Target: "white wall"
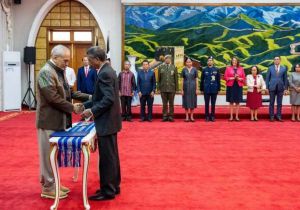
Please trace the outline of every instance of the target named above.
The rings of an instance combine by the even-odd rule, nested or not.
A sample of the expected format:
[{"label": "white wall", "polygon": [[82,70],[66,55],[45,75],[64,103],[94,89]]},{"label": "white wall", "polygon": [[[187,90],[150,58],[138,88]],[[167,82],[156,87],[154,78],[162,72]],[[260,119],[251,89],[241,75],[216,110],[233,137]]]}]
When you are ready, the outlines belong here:
[{"label": "white wall", "polygon": [[[20,51],[21,53],[21,70],[22,92],[22,100],[24,96],[28,86],[28,74],[27,67],[23,61],[23,53],[24,49],[27,45],[28,36],[31,28],[32,23],[41,6],[43,5],[45,1],[43,0],[37,0],[33,1],[27,2],[22,1],[22,4],[15,4],[13,5],[14,17],[14,51]],[[31,76],[31,80],[33,81],[34,75],[33,77],[34,72],[32,67]],[[34,90],[33,86],[34,82],[32,85],[33,90]]]},{"label": "white wall", "polygon": [[[110,45],[112,66],[119,72],[121,65],[121,4],[120,0],[85,0],[95,11],[101,22],[101,23],[100,27],[104,35],[105,40],[108,33],[110,37]],[[22,56],[21,59],[23,62],[23,50],[25,46],[27,46],[29,34],[30,34],[31,27],[39,11],[45,3],[50,1],[59,3],[61,0],[35,0],[33,1],[22,1],[22,4],[13,6],[14,14],[14,50],[20,51]],[[27,88],[27,68],[22,61],[22,96],[24,96]],[[32,77],[33,75],[33,68],[32,70]],[[101,28],[102,24],[104,28]]]}]

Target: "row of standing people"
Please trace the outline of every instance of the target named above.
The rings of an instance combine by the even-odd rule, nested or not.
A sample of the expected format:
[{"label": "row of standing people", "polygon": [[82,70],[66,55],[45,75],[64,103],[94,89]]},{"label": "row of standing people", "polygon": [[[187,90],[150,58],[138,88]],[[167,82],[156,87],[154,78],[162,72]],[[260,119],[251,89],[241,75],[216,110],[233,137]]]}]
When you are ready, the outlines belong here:
[{"label": "row of standing people", "polygon": [[[292,121],[300,120],[300,68],[299,64],[296,64],[293,71],[288,78],[287,68],[283,65],[281,65],[281,58],[277,55],[274,59],[274,64],[269,67],[266,76],[266,82],[261,74],[259,74],[259,70],[257,66],[251,66],[251,73],[245,77],[245,73],[243,67],[241,67],[237,58],[232,58],[230,67],[227,67],[224,76],[226,83],[226,100],[230,105],[230,115],[229,122],[234,120],[239,121],[239,106],[243,99],[243,86],[247,84],[247,105],[251,111],[251,121],[257,121],[258,108],[262,106],[262,94],[265,92],[269,94],[269,113],[270,121],[273,122],[276,120],[282,122],[282,107],[283,95],[288,94],[290,89],[290,102],[292,106]],[[274,109],[275,103],[275,99],[277,104],[276,115]],[[235,112],[235,119],[234,116],[234,110]]]},{"label": "row of standing people", "polygon": [[[274,65],[270,66],[267,72],[266,83],[257,66],[251,67],[251,74],[246,76],[243,68],[240,66],[237,58],[233,57],[231,61],[231,65],[226,68],[224,78],[226,85],[226,100],[230,106],[230,116],[229,121],[239,121],[239,108],[240,104],[243,100],[243,86],[247,85],[247,101],[246,105],[251,109],[251,121],[257,121],[258,108],[262,106],[262,94],[266,92],[270,93],[270,103],[269,107],[270,121],[278,120],[282,122],[281,113],[283,95],[288,93],[288,86],[290,86],[290,101],[292,105],[292,121],[300,120],[300,67],[297,63],[289,78],[289,83],[287,76],[287,70],[284,66],[280,65],[280,57],[274,57]],[[207,67],[203,69],[200,80],[200,89],[198,86],[198,76],[197,69],[192,66],[192,60],[188,57],[185,62],[186,65],[181,74],[183,79],[182,86],[182,104],[186,114],[186,122],[194,122],[194,110],[197,106],[197,96],[199,88],[204,97],[205,103],[205,121],[215,121],[215,107],[217,96],[221,88],[221,76],[218,68],[214,67],[214,61],[211,56],[207,62]],[[154,73],[149,67],[149,62],[145,59],[142,64],[143,70],[139,71],[137,77],[137,85],[133,74],[130,70],[130,64],[127,60],[124,66],[124,70],[119,75],[119,81],[122,109],[122,116],[123,120],[132,121],[131,114],[131,102],[135,89],[138,92],[141,106],[141,117],[140,121],[152,121],[152,109],[156,87],[156,78]],[[163,117],[162,121],[174,121],[174,100],[175,94],[178,89],[178,75],[176,67],[171,62],[171,56],[165,56],[165,63],[158,68],[158,89],[160,90],[163,104]],[[277,112],[275,116],[274,112],[274,104],[277,97]],[[146,114],[146,106],[147,104],[148,113]]]}]

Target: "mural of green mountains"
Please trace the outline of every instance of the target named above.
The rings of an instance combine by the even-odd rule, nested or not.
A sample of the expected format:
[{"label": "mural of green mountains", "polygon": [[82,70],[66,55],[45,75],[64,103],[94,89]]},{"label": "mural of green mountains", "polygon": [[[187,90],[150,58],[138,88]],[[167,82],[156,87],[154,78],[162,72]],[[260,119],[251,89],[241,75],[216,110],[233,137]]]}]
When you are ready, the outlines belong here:
[{"label": "mural of green mountains", "polygon": [[[230,62],[231,56],[237,56],[240,60],[243,66],[247,69],[252,65],[258,65],[263,72],[267,70],[268,66],[272,64],[274,56],[282,56],[282,62],[290,70],[295,63],[300,62],[299,56],[290,54],[290,44],[300,42],[300,28],[297,21],[296,16],[291,16],[290,20],[283,23],[280,19],[281,15],[286,21],[288,15],[283,11],[290,12],[300,8],[287,8],[278,6],[272,9],[265,7],[255,7],[247,8],[235,6],[223,10],[224,7],[208,7],[188,8],[184,7],[186,11],[181,11],[181,7],[173,7],[172,19],[163,19],[171,15],[166,16],[144,17],[141,12],[147,11],[145,7],[140,10],[130,10],[130,14],[126,7],[126,15],[134,14],[140,18],[139,22],[132,22],[130,17],[125,16],[125,54],[135,55],[142,59],[146,58],[150,59],[154,58],[155,46],[185,46],[185,54],[201,61],[201,64],[205,66],[207,57],[214,56],[216,65],[223,70]],[[165,14],[168,8],[162,13],[162,8],[156,6],[157,8],[151,6],[152,14],[156,14],[155,11],[161,9],[159,15]],[[183,14],[189,14],[188,18],[184,19]],[[175,16],[174,11],[179,12],[175,19]],[[276,16],[276,10],[280,15]],[[153,20],[161,20],[157,23]],[[187,10],[194,13],[188,13]],[[140,7],[138,6],[129,6],[132,7]],[[144,20],[147,24],[142,23]],[[259,16],[258,14],[265,14]]]}]

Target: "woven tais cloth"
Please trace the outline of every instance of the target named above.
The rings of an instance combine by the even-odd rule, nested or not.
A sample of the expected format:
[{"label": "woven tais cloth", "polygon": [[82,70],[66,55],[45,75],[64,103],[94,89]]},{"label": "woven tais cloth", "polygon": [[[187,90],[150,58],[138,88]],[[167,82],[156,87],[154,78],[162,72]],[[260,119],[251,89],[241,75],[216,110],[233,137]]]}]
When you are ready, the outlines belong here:
[{"label": "woven tais cloth", "polygon": [[[58,163],[59,167],[80,167],[81,165],[81,151],[82,147],[81,142],[84,137],[71,137],[65,136],[67,137],[59,137],[58,144]],[[94,127],[94,123],[92,122],[87,123],[85,122],[79,122],[79,123],[67,131],[66,132],[65,130],[66,134],[74,132],[83,132],[85,131],[90,132]]]}]

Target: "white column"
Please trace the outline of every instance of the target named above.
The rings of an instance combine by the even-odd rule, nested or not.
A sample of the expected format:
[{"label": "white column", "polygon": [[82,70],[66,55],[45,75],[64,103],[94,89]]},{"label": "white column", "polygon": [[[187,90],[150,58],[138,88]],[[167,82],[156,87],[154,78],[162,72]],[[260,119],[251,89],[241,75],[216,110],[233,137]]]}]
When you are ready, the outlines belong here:
[{"label": "white column", "polygon": [[[136,85],[137,83],[137,73],[135,65],[136,60],[136,56],[134,56],[128,55],[127,57],[129,62],[130,62],[131,65],[130,70],[134,75],[135,77]],[[136,90],[132,99],[132,106],[136,106],[139,105],[139,97],[137,92]]]},{"label": "white column", "polygon": [[12,34],[13,34],[12,5],[10,0],[0,0],[0,41],[1,39],[0,46],[0,111],[4,110],[3,109],[3,59],[3,51],[9,51],[13,50],[13,41]]},{"label": "white column", "polygon": [[[3,52],[5,48],[4,45],[5,43],[2,41],[0,43],[0,111],[4,110],[3,109],[3,95],[2,91],[3,85],[2,77],[3,73],[3,64],[2,62]],[[2,9],[2,7],[0,4],[0,40],[5,40],[4,39],[4,35],[6,28],[5,19],[5,15]],[[2,2],[1,3],[2,5]]]}]

